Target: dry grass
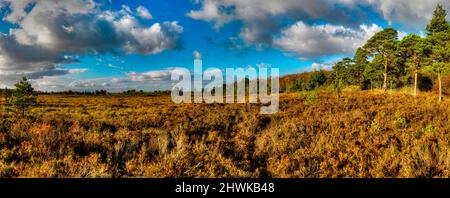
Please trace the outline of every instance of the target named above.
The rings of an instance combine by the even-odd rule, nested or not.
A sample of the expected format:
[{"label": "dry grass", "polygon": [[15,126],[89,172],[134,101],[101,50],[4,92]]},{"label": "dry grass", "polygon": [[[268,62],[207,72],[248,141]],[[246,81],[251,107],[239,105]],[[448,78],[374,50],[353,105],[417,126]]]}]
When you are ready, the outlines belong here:
[{"label": "dry grass", "polygon": [[0,177],[275,177],[279,178],[306,177],[450,177],[450,135],[450,100],[438,105],[433,94],[425,92],[416,99],[404,92],[358,91],[353,90],[345,93],[339,102],[333,93],[321,92],[311,92],[282,95],[279,114],[267,116],[259,115],[259,106],[246,104],[225,105],[219,104],[173,104],[169,96],[149,97],[89,96],[39,96],[39,105],[31,110],[26,118],[20,118],[4,107],[0,112]]}]

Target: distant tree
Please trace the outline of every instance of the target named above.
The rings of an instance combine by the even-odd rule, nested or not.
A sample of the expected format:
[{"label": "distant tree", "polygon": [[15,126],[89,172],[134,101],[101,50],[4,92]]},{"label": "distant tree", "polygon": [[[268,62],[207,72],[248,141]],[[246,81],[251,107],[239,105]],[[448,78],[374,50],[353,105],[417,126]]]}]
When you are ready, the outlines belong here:
[{"label": "distant tree", "polygon": [[22,80],[15,84],[15,89],[12,94],[10,100],[9,98],[9,103],[11,104],[20,110],[22,114],[22,116],[25,116],[25,112],[27,108],[37,103],[37,99],[36,95],[32,86],[25,77]]},{"label": "distant tree", "polygon": [[323,70],[322,70],[314,72],[311,76],[310,83],[311,89],[315,89],[320,87],[324,85],[326,83],[327,79],[325,74]]},{"label": "distant tree", "polygon": [[418,73],[424,63],[427,59],[427,57],[431,52],[431,46],[423,39],[419,36],[413,34],[407,36],[400,42],[399,46],[401,53],[405,56],[406,60],[406,64],[410,70],[414,73],[414,92],[413,94],[415,98],[417,96],[418,82]]},{"label": "distant tree", "polygon": [[289,86],[288,91],[291,92],[306,91],[311,90],[311,86],[310,86],[309,82],[301,78],[297,78],[299,79],[295,79]]},{"label": "distant tree", "polygon": [[95,90],[95,95],[106,95],[107,93],[107,91],[102,89],[103,90]]},{"label": "distant tree", "polygon": [[384,75],[383,88],[385,90],[387,90],[388,76],[388,72],[389,64],[392,63],[396,55],[398,40],[397,42],[398,33],[395,29],[391,28],[387,28],[382,31],[377,33],[371,38],[367,42],[363,48],[373,55],[381,55],[383,59],[384,63],[383,64],[384,68],[383,77]]},{"label": "distant tree", "polygon": [[4,96],[5,103],[8,103],[9,102],[9,98],[10,98],[12,94],[12,90],[7,88],[6,86],[2,92],[3,98]]},{"label": "distant tree", "polygon": [[293,83],[289,85],[288,90],[290,92],[295,92],[302,91],[301,89],[302,79],[296,79],[292,82]]},{"label": "distant tree", "polygon": [[435,33],[442,32],[446,31],[450,29],[449,25],[446,19],[447,13],[447,12],[443,7],[443,6],[439,4],[436,8],[434,12],[433,16],[426,28],[428,36],[429,35],[431,35]]}]

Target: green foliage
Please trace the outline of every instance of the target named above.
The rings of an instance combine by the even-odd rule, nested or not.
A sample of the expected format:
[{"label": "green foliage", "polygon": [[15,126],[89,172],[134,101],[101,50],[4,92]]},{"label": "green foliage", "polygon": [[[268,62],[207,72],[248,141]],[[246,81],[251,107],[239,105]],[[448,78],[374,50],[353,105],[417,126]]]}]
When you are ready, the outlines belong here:
[{"label": "green foliage", "polygon": [[427,57],[432,51],[432,47],[429,42],[419,36],[413,34],[407,36],[400,42],[399,46],[399,50],[402,55],[406,60],[406,64],[411,70],[416,71],[420,69],[425,61],[427,61]]},{"label": "green foliage", "polygon": [[375,135],[380,134],[382,130],[381,126],[378,120],[376,119],[374,120],[373,120],[371,124],[369,129],[369,133]]},{"label": "green foliage", "polygon": [[392,28],[386,28],[380,32],[376,33],[373,37],[369,39],[363,48],[372,54],[380,54],[384,56],[382,57],[388,57],[393,56],[394,53],[397,48],[397,42],[398,34],[397,30],[396,30]]},{"label": "green foliage", "polygon": [[429,35],[431,35],[435,33],[446,31],[450,29],[449,26],[448,22],[446,20],[447,12],[443,7],[442,5],[438,5],[435,10],[432,18],[426,28],[428,36]]},{"label": "green foliage", "polygon": [[311,105],[317,102],[319,97],[318,96],[318,92],[316,91],[304,91],[306,92],[301,92],[300,95],[300,99],[304,100],[304,104],[307,105]]},{"label": "green foliage", "polygon": [[434,132],[436,130],[434,126],[432,124],[428,124],[426,127],[421,129],[422,130],[417,131],[416,136],[418,138],[419,138],[423,135],[429,134]]},{"label": "green foliage", "polygon": [[353,74],[349,80],[351,85],[362,85],[364,81],[364,72],[365,68],[369,63],[368,59],[369,53],[365,50],[362,48],[358,48],[353,59],[353,64],[351,64],[350,69],[350,73],[352,73]]},{"label": "green foliage", "polygon": [[9,103],[11,104],[21,111],[23,117],[25,114],[25,112],[27,108],[36,104],[37,103],[36,92],[35,94],[34,89],[32,86],[27,80],[25,76],[21,81],[15,84],[15,89],[12,94],[10,100],[9,98]]},{"label": "green foliage", "polygon": [[387,89],[389,67],[395,61],[395,57],[398,47],[398,33],[396,29],[390,28],[386,28],[380,32],[376,33],[373,37],[369,39],[363,48],[367,50],[370,54],[375,55],[380,55],[383,59],[383,63],[384,69],[383,74],[384,78],[383,85],[383,89]]},{"label": "green foliage", "polygon": [[365,68],[363,74],[364,80],[362,88],[365,89],[381,88],[383,83],[383,59],[381,55],[378,55],[374,57],[374,58]]},{"label": "green foliage", "polygon": [[321,71],[314,72],[311,76],[310,84],[312,89],[314,89],[318,88],[322,86],[326,83],[327,79],[327,78],[323,70],[319,70]]},{"label": "green foliage", "polygon": [[350,85],[354,83],[354,77],[353,70],[352,65],[353,67],[353,63],[352,59],[348,58],[344,58],[343,60],[336,63],[333,68],[334,72],[333,73],[335,81],[335,86]]},{"label": "green foliage", "polygon": [[311,87],[309,82],[304,80],[305,79],[298,78],[300,79],[296,79],[292,85],[290,85],[289,90],[290,92],[294,92],[303,91],[311,90]]},{"label": "green foliage", "polygon": [[405,118],[401,116],[400,112],[396,112],[395,114],[394,123],[395,127],[399,129],[401,129],[406,128],[408,124]]},{"label": "green foliage", "polygon": [[445,32],[441,32],[435,33],[427,38],[428,42],[432,45],[432,53],[430,57],[432,61],[432,62],[433,63],[426,67],[427,70],[439,74],[448,74],[450,70],[449,68],[450,58],[450,31],[443,31]]},{"label": "green foliage", "polygon": [[389,88],[394,89],[414,85],[414,96],[416,96],[418,88],[427,88],[422,90],[430,90],[432,86],[439,85],[440,100],[442,94],[442,90],[447,82],[443,79],[445,75],[450,74],[450,29],[446,17],[447,13],[441,5],[438,5],[430,22],[427,27],[428,36],[424,37],[412,34],[405,37],[400,41],[398,39],[398,31],[392,28],[387,28],[377,33],[366,42],[362,47],[358,48],[353,58],[345,58],[338,62],[333,66],[333,70],[325,75],[323,71],[318,71],[311,74],[299,75],[299,79],[295,79],[289,78],[284,85],[286,90],[294,92],[313,90],[322,87],[328,87],[337,90],[339,95],[341,90],[348,86],[360,86],[362,90],[381,88],[385,89]]}]

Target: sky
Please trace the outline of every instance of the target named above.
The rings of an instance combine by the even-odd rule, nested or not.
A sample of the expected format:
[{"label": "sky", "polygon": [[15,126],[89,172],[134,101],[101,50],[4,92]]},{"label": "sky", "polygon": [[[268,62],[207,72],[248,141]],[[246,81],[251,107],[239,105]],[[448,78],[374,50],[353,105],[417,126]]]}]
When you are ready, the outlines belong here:
[{"label": "sky", "polygon": [[400,38],[411,33],[422,35],[436,5],[441,4],[450,9],[450,1],[439,0],[275,0],[0,0],[0,87],[10,87],[25,75],[39,91],[90,91],[102,89],[114,92],[118,92],[132,89],[150,91],[159,90],[170,90],[174,82],[170,80],[171,71],[180,67],[192,70],[194,59],[202,59],[204,68],[214,67],[221,69],[243,67],[264,67],[279,68],[282,75],[329,68],[342,58],[349,57],[373,35],[384,28],[393,27],[398,30]]}]

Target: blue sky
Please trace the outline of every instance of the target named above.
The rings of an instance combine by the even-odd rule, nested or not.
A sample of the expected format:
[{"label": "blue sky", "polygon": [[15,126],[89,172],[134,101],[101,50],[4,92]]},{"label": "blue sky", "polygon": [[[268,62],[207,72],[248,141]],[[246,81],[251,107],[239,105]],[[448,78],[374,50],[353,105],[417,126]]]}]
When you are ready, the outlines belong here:
[{"label": "blue sky", "polygon": [[171,68],[182,67],[193,69],[194,51],[201,53],[204,68],[211,67],[219,68],[256,66],[262,64],[279,68],[282,75],[322,68],[326,69],[339,59],[353,54],[354,50],[379,30],[386,27],[396,27],[400,32],[400,37],[408,33],[423,34],[423,28],[439,0],[426,3],[422,1],[387,1],[321,0],[316,1],[302,0],[270,1],[264,0],[239,1],[235,0],[136,0],[131,1],[119,0],[83,0],[67,1],[45,0],[40,1],[28,0],[11,1],[7,0],[0,0],[0,30],[3,34],[0,38],[0,86],[10,86],[21,76],[29,77],[37,89],[48,91],[106,89],[112,91],[122,91],[128,89],[139,89],[150,90],[170,88],[169,72]]}]

